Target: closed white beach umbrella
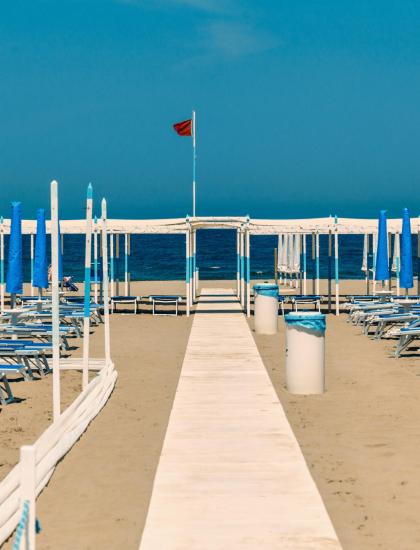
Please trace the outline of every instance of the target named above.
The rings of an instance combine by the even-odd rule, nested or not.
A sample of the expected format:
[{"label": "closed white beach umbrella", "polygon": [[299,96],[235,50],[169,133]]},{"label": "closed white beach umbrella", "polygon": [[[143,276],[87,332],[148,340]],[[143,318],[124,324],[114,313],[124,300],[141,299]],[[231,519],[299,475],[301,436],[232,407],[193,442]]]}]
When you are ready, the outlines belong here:
[{"label": "closed white beach umbrella", "polygon": [[300,234],[295,234],[294,237],[294,245],[293,266],[293,272],[297,274],[298,273],[300,272],[300,265],[301,243]]},{"label": "closed white beach umbrella", "polygon": [[278,271],[281,271],[281,264],[283,247],[284,237],[282,234],[279,234],[278,237],[278,241],[277,260],[277,267]]},{"label": "closed white beach umbrella", "polygon": [[400,240],[399,235],[397,232],[394,236],[394,240],[393,255],[391,271],[398,273],[400,269]]},{"label": "closed white beach umbrella", "polygon": [[368,249],[369,235],[365,233],[364,237],[363,246],[363,254],[362,265],[361,270],[366,273],[368,272]]},{"label": "closed white beach umbrella", "polygon": [[287,263],[288,251],[287,253],[288,247],[288,235],[283,235],[283,243],[281,261],[281,270],[284,274],[287,270]]},{"label": "closed white beach umbrella", "polygon": [[287,236],[287,255],[286,270],[289,274],[293,272],[294,248],[294,238],[293,234],[289,233]]},{"label": "closed white beach umbrella", "polygon": [[401,266],[400,243],[400,236],[397,232],[394,236],[394,240],[393,255],[392,262],[391,271],[396,273],[396,280],[397,278],[396,287],[396,294],[399,295],[400,291],[400,272]]},{"label": "closed white beach umbrella", "polygon": [[373,261],[373,271],[375,274],[376,270],[376,255],[378,239],[378,234],[374,232],[372,242]]}]

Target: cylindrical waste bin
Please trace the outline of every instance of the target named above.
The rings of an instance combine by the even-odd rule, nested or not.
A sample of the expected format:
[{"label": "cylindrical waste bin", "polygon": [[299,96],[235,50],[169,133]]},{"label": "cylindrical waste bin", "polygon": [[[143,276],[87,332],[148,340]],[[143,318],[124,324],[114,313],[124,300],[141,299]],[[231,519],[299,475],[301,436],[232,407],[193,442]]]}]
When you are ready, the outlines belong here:
[{"label": "cylindrical waste bin", "polygon": [[256,333],[261,334],[273,334],[277,333],[278,327],[278,285],[265,283],[254,285],[254,325]]},{"label": "cylindrical waste bin", "polygon": [[289,392],[295,394],[320,394],[324,392],[325,386],[325,330],[326,326],[325,315],[317,312],[296,312],[285,315],[286,331],[286,387]]}]

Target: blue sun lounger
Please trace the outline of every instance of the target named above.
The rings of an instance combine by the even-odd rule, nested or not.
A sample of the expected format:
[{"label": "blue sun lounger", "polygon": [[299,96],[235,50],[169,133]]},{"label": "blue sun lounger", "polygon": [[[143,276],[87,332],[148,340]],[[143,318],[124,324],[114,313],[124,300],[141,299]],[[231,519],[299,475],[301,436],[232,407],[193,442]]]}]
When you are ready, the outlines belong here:
[{"label": "blue sun lounger", "polygon": [[399,329],[398,334],[400,337],[394,354],[396,358],[400,358],[403,351],[404,351],[411,345],[414,340],[420,339],[420,319],[417,319],[408,325]]}]

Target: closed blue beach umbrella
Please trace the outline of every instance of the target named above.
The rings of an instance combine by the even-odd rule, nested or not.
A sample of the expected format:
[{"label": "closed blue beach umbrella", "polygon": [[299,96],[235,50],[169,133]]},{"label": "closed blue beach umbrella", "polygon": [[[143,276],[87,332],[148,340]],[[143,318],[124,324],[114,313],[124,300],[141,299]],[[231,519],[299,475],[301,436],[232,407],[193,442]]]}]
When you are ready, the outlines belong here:
[{"label": "closed blue beach umbrella", "polygon": [[413,268],[412,253],[411,230],[409,210],[404,207],[402,222],[401,245],[401,262],[400,283],[400,287],[407,289],[413,288]]},{"label": "closed blue beach umbrella", "polygon": [[389,280],[390,276],[389,269],[388,242],[387,229],[387,221],[386,210],[381,210],[378,223],[378,239],[377,246],[376,263],[375,280],[382,281]]},{"label": "closed blue beach umbrella", "polygon": [[33,281],[33,286],[40,288],[38,289],[48,288],[48,277],[46,232],[45,209],[37,209],[37,228],[35,246],[34,272]]},{"label": "closed blue beach umbrella", "polygon": [[21,202],[12,202],[11,224],[11,228],[9,245],[8,264],[6,283],[6,291],[12,295],[12,308],[14,304],[14,295],[23,293],[23,279],[22,256],[22,243],[21,220]]}]

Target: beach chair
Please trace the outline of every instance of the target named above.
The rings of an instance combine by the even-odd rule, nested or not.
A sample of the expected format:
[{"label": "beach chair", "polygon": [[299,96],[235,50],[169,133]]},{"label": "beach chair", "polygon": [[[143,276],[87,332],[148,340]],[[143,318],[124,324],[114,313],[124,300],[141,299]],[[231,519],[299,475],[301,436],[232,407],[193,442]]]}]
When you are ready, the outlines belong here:
[{"label": "beach chair", "polygon": [[[182,297],[178,295],[150,295],[148,300],[152,302],[152,315],[169,315],[178,316],[178,304],[182,301]],[[156,310],[156,305],[173,305],[175,308],[175,312],[174,314],[162,312],[158,313]]]},{"label": "beach chair", "polygon": [[299,305],[306,306],[310,305],[314,305],[314,309],[321,313],[320,303],[321,305],[321,297],[316,295],[293,295],[289,297],[294,309],[297,313]]},{"label": "beach chair", "polygon": [[9,343],[0,343],[0,356],[9,364],[24,366],[32,379],[33,377],[33,371],[36,370],[41,377],[43,377],[51,372],[47,357],[47,353],[51,354],[52,350],[52,344],[49,348],[44,344],[30,343],[32,344],[22,344],[18,341],[9,341]]},{"label": "beach chair", "polygon": [[400,328],[397,335],[399,335],[399,340],[395,350],[394,355],[396,358],[400,358],[403,351],[404,351],[411,345],[414,340],[420,339],[420,320],[418,319],[408,325]]},{"label": "beach chair", "polygon": [[141,296],[115,296],[111,297],[111,305],[110,312],[113,313],[117,312],[116,307],[119,304],[133,305],[134,307],[134,314],[137,314],[138,306],[139,301],[141,300]]},{"label": "beach chair", "polygon": [[407,312],[398,312],[392,313],[381,313],[372,315],[366,318],[364,322],[364,327],[363,331],[365,335],[369,335],[370,330],[373,325],[376,325],[376,329],[374,333],[374,339],[379,339],[391,334],[391,331],[394,327],[417,319],[419,317],[415,313]]},{"label": "beach chair", "polygon": [[33,378],[32,370],[24,365],[18,364],[0,363],[0,405],[5,405],[16,402],[17,400],[14,396],[9,382],[8,375],[20,375],[25,380],[29,380]]}]

